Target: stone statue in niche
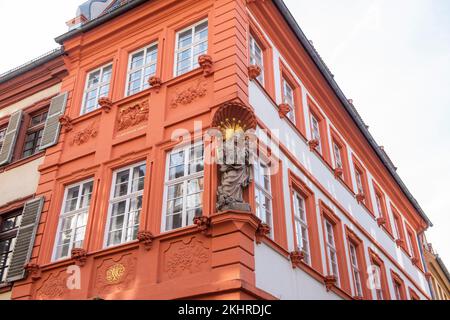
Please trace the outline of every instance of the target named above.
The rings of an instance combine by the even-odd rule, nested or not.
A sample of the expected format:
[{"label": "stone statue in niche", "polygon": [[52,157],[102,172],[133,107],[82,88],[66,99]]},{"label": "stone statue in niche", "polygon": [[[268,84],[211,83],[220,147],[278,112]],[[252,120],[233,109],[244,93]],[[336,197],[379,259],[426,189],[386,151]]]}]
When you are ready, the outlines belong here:
[{"label": "stone statue in niche", "polygon": [[217,201],[217,210],[220,212],[231,210],[251,212],[251,208],[249,204],[244,202],[243,193],[245,188],[249,186],[252,178],[252,174],[250,158],[250,145],[249,140],[239,128],[238,131],[234,131],[231,136],[226,137],[222,151],[222,157],[223,161],[220,165],[219,169],[221,177],[221,182],[218,188]]},{"label": "stone statue in niche", "polygon": [[231,101],[222,105],[216,113],[213,119],[213,127],[220,130],[216,136],[218,139],[217,155],[220,184],[218,188],[217,197],[217,212],[236,211],[251,212],[251,206],[243,200],[244,190],[251,184],[253,171],[252,168],[253,158],[256,154],[257,143],[257,139],[254,131],[257,125],[256,118],[252,109],[239,101]]}]

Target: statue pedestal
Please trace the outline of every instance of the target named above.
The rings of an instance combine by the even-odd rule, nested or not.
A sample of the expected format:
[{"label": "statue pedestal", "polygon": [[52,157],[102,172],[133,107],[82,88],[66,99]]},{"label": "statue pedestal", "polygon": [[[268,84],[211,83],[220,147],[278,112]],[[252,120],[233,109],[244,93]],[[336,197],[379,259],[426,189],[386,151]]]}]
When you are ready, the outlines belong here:
[{"label": "statue pedestal", "polygon": [[246,203],[232,203],[234,204],[227,205],[223,207],[219,213],[223,213],[229,211],[247,212],[250,213],[252,212],[250,204]]}]

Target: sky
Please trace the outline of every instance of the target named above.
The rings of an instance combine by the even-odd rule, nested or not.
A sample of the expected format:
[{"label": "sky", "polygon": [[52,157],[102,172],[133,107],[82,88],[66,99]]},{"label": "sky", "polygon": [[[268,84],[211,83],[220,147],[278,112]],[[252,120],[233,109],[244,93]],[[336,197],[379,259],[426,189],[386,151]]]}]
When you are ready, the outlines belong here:
[{"label": "sky", "polygon": [[[400,176],[435,225],[426,234],[450,270],[450,47],[450,0],[284,0],[307,36],[313,43],[335,76],[336,80],[347,97],[351,98],[379,145],[384,146],[398,170]],[[84,0],[70,0],[12,1],[0,0],[0,35],[2,42],[0,53],[0,74],[57,47],[54,38],[68,31],[65,22],[75,17],[77,7]]]}]

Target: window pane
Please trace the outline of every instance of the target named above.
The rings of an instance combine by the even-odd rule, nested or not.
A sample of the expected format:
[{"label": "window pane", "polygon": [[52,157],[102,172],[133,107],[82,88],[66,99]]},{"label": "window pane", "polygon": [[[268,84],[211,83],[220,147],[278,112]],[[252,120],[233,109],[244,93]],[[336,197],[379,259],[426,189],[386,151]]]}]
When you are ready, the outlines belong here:
[{"label": "window pane", "polygon": [[127,194],[128,192],[129,173],[129,169],[121,172],[117,173],[116,178],[116,186],[114,196],[117,197],[123,196]]}]

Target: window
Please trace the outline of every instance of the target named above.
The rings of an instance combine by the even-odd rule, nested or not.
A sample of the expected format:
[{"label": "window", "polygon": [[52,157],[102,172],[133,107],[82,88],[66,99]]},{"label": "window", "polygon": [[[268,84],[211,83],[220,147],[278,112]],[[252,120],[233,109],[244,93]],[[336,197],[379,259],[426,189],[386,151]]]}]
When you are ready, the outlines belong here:
[{"label": "window", "polygon": [[261,68],[261,74],[259,75],[257,79],[260,83],[260,84],[264,85],[264,66],[263,55],[263,51],[261,47],[252,35],[250,35],[249,43],[250,57],[250,65],[255,65]]},{"label": "window", "polygon": [[59,220],[59,224],[57,236],[57,241],[54,256],[54,260],[58,260],[70,257],[73,248],[83,248],[84,240],[89,212],[89,208],[93,190],[93,180],[89,180],[68,187],[66,188],[61,213]]},{"label": "window", "polygon": [[112,72],[112,63],[90,72],[87,76],[86,85],[84,93],[83,104],[81,114],[85,114],[91,112],[99,108],[98,100],[103,97],[108,97],[110,89],[110,84]]},{"label": "window", "polygon": [[403,223],[401,218],[399,214],[391,205],[394,221],[395,228],[397,237],[397,240],[402,240],[403,242],[402,246],[404,247],[405,243],[404,244],[405,238],[403,226]]},{"label": "window", "polygon": [[6,130],[7,132],[7,127],[0,127],[0,152],[2,148],[2,146],[5,138]]},{"label": "window", "polygon": [[294,91],[289,83],[284,79],[283,80],[283,102],[291,107],[291,111],[287,115],[290,120],[295,124],[296,123],[295,116],[295,108],[294,95]]},{"label": "window", "polygon": [[198,61],[198,57],[208,52],[208,21],[202,21],[182,31],[178,32],[176,37],[175,68],[175,76],[179,76],[199,67]]},{"label": "window", "polygon": [[146,170],[146,164],[142,163],[121,169],[115,172],[113,178],[113,182],[111,190],[111,198],[109,208],[109,215],[106,242],[107,247],[123,244],[137,239],[137,235],[139,230],[140,216],[142,207],[144,186]]},{"label": "window", "polygon": [[39,111],[32,115],[29,123],[25,138],[21,157],[25,158],[33,155],[39,153],[40,149],[40,145],[47,117],[48,109],[46,108]]},{"label": "window", "polygon": [[130,59],[128,69],[127,84],[127,88],[126,97],[137,93],[150,87],[148,79],[156,74],[157,63],[158,49],[158,44],[153,44],[130,55]]},{"label": "window", "polygon": [[357,190],[358,194],[365,194],[365,192],[363,182],[363,175],[359,169],[357,168],[355,168],[355,174]]},{"label": "window", "polygon": [[413,259],[413,263],[417,265],[420,269],[422,266],[420,263],[420,256],[419,254],[417,241],[415,237],[415,234],[412,228],[408,225],[406,226],[407,232],[407,242],[409,247],[409,251],[411,256]]},{"label": "window", "polygon": [[295,223],[296,237],[298,249],[300,251],[304,254],[304,261],[309,265],[311,264],[308,226],[306,211],[306,199],[297,192],[294,192],[293,200],[294,204],[294,217]]},{"label": "window", "polygon": [[417,301],[421,300],[419,296],[417,294],[413,289],[409,288],[410,298],[410,300],[417,300]]},{"label": "window", "polygon": [[372,281],[372,285],[371,288],[375,290],[375,298],[378,300],[389,300],[390,298],[387,280],[385,267],[383,262],[374,251],[369,248],[369,253],[371,261],[371,272],[369,277]]},{"label": "window", "polygon": [[359,265],[358,256],[356,247],[354,243],[350,242],[349,247],[350,255],[350,259],[352,272],[354,284],[356,296],[361,297],[363,297],[362,283],[361,278],[361,271]]},{"label": "window", "polygon": [[394,280],[393,283],[396,300],[405,300],[403,292],[403,284],[396,280]]},{"label": "window", "polygon": [[326,236],[325,234],[326,242],[326,249],[328,260],[330,275],[332,275],[336,277],[338,286],[339,286],[339,277],[338,262],[336,244],[333,224],[329,221],[325,219],[325,230]]},{"label": "window", "polygon": [[311,129],[312,139],[317,141],[318,143],[318,145],[316,149],[319,153],[322,153],[322,146],[320,130],[320,123],[318,119],[312,114],[310,115],[311,125]]},{"label": "window", "polygon": [[203,215],[204,168],[204,148],[203,143],[192,146],[190,145],[184,148],[175,150],[168,155],[168,159],[165,188],[165,206],[163,220],[163,227],[165,231],[168,231],[192,225],[194,217],[199,217]]},{"label": "window", "polygon": [[[384,196],[377,190],[375,192],[376,206],[378,217],[383,217],[387,219],[387,215],[385,211],[385,207],[384,205],[385,201],[384,200]],[[374,188],[378,189],[376,187]]]},{"label": "window", "polygon": [[0,216],[0,284],[6,282],[6,279],[13,252],[16,242],[17,233],[21,223],[22,217],[22,208],[11,213]]},{"label": "window", "polygon": [[373,267],[373,277],[375,284],[375,289],[377,300],[383,300],[385,299],[382,286],[381,279],[382,275],[380,266],[375,264],[371,267]]},{"label": "window", "polygon": [[[357,199],[359,203],[363,203],[368,210],[371,215],[374,216],[372,205],[372,202],[369,190],[368,179],[365,170],[361,164],[353,154],[354,176],[355,174],[356,191]],[[362,198],[358,198],[359,195]]]},{"label": "window", "polygon": [[255,194],[256,216],[264,223],[270,226],[271,230],[273,229],[272,212],[272,206],[271,183],[271,178],[268,165],[260,159],[254,166],[255,174],[254,172],[255,180]]},{"label": "window", "polygon": [[341,148],[334,140],[333,142],[333,148],[334,152],[335,164],[336,168],[343,169],[344,169],[343,164],[343,162],[341,152]]}]

